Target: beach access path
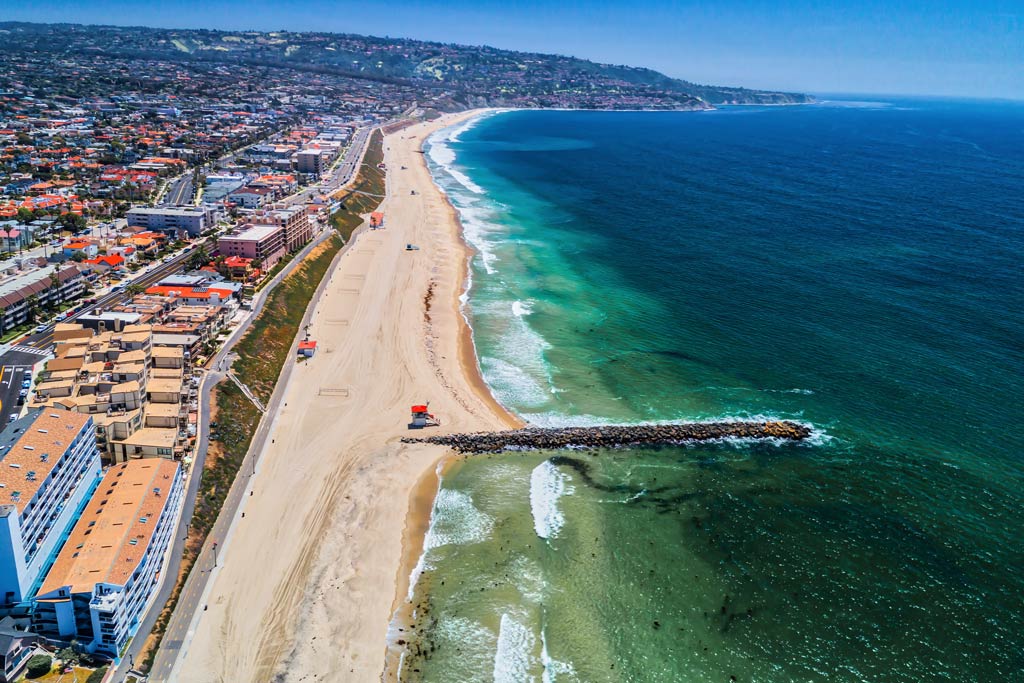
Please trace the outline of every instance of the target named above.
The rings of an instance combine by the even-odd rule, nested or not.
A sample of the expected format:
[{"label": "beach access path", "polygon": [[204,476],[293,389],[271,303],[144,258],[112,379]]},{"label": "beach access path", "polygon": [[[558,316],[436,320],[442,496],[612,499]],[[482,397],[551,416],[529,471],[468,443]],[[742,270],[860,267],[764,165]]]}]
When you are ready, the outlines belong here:
[{"label": "beach access path", "polygon": [[[170,679],[189,682],[294,680],[363,681],[379,679],[384,666],[387,628],[398,595],[405,596],[409,572],[419,552],[430,501],[409,507],[419,484],[431,477],[446,448],[424,444],[400,444],[400,437],[409,435],[410,406],[427,401],[444,423],[437,431],[489,430],[517,426],[517,422],[493,400],[479,376],[469,334],[458,307],[468,257],[452,209],[432,182],[419,148],[427,134],[469,116],[464,113],[404,129],[385,138],[387,193],[382,205],[387,227],[381,230],[360,229],[341,254],[310,314],[310,336],[319,343],[315,357],[293,367],[254,475],[219,549],[218,567],[212,571],[200,609],[186,636]],[[419,251],[405,251],[407,242],[419,245]]]}]

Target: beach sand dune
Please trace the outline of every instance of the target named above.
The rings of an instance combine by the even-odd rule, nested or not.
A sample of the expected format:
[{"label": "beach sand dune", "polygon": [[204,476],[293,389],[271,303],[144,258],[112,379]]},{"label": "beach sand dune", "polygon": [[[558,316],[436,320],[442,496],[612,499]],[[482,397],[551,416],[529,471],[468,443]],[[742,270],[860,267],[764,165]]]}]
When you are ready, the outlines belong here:
[{"label": "beach sand dune", "polygon": [[[245,517],[237,519],[222,545],[221,566],[207,593],[208,611],[201,613],[173,679],[193,683],[220,681],[367,681],[379,679],[384,665],[387,628],[397,594],[405,595],[410,560],[414,563],[436,481],[433,472],[446,451],[438,446],[398,444],[408,432],[409,406],[429,400],[446,432],[506,428],[516,423],[490,396],[478,375],[470,339],[457,305],[464,281],[466,253],[453,212],[432,182],[419,150],[426,135],[467,115],[461,115],[409,128],[385,138],[387,172],[386,229],[360,232],[342,256],[316,309],[309,334],[320,343],[317,356],[294,371],[259,468],[244,503]],[[405,251],[406,243],[418,244],[420,251]]]}]

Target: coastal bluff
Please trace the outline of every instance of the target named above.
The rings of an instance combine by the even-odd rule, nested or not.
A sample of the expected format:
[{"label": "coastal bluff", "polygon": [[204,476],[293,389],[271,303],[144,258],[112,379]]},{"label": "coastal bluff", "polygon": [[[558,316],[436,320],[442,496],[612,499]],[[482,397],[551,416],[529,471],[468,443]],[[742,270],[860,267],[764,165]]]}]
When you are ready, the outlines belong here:
[{"label": "coastal bluff", "polygon": [[426,437],[405,437],[400,440],[404,443],[427,443],[447,446],[460,453],[490,453],[511,450],[552,450],[572,448],[608,448],[712,441],[722,439],[779,439],[791,441],[803,441],[811,435],[810,427],[791,421],[729,421],[725,422],[700,422],[665,424],[548,428],[531,427],[503,431],[437,435]]}]

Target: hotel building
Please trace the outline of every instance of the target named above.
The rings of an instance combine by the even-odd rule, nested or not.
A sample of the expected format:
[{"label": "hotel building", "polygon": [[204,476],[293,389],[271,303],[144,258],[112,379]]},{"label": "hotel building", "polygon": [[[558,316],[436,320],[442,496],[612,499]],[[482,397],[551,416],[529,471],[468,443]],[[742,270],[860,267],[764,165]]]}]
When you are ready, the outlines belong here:
[{"label": "hotel building", "polygon": [[159,584],[166,551],[171,542],[183,496],[183,474],[177,461],[160,459],[130,460],[110,467],[46,577],[35,600],[32,622],[34,631],[61,641],[77,640],[90,652],[116,656],[135,630]]}]

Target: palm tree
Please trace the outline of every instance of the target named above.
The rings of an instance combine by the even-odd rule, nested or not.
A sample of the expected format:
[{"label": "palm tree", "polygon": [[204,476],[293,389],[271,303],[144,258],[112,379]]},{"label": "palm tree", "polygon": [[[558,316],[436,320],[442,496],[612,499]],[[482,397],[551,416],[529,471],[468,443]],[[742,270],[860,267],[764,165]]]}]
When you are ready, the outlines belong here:
[{"label": "palm tree", "polygon": [[50,275],[50,288],[52,292],[51,300],[53,307],[58,308],[62,302],[62,295],[59,274],[55,266],[54,270]]},{"label": "palm tree", "polygon": [[27,298],[28,316],[28,322],[33,323],[38,319],[41,309],[38,296],[36,294],[32,294]]}]

